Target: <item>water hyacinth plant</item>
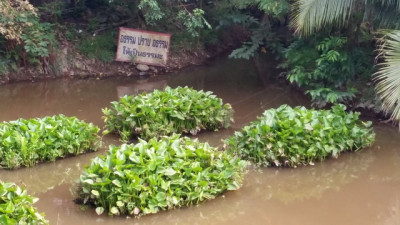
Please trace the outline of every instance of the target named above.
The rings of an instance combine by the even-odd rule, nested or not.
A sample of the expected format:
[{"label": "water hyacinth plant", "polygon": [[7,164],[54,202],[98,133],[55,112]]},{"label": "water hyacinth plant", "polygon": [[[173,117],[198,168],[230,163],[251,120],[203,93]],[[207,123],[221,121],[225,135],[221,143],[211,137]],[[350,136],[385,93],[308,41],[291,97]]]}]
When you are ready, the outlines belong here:
[{"label": "water hyacinth plant", "polygon": [[90,123],[87,123],[74,117],[67,117],[63,115],[26,120],[22,119],[14,121],[0,123],[0,166],[4,168],[17,168],[22,166],[31,167],[39,162],[54,161],[58,158],[70,155],[78,155],[90,150],[95,151],[99,147],[101,142],[98,134],[99,128]]},{"label": "water hyacinth plant", "polygon": [[38,199],[31,196],[27,195],[26,190],[24,190],[12,183],[7,183],[0,181],[0,224],[9,225],[24,224],[45,225],[49,224],[42,215],[37,212],[37,209],[32,206]]},{"label": "water hyacinth plant", "polygon": [[245,127],[239,132],[235,132],[235,135],[225,140],[226,148],[231,152],[247,160],[251,161],[258,166],[282,166],[295,167],[299,165],[305,165],[312,164],[316,161],[321,161],[329,156],[338,157],[339,153],[343,151],[356,151],[371,145],[375,138],[375,134],[371,126],[371,122],[362,122],[359,118],[359,113],[346,112],[343,105],[334,105],[331,110],[321,110],[307,109],[304,107],[291,108],[290,106],[284,105],[276,109],[272,109],[266,110],[258,120]]},{"label": "water hyacinth plant", "polygon": [[105,210],[111,215],[129,215],[138,216],[178,207],[192,205],[208,199],[212,199],[227,190],[237,190],[240,186],[248,163],[223,152],[218,151],[209,145],[186,137],[182,138],[178,134],[168,137],[163,137],[159,140],[152,138],[147,142],[140,139],[138,144],[124,144],[119,147],[111,146],[107,155],[93,159],[90,166],[86,168],[80,178],[78,192],[79,199],[86,204],[92,204],[96,206],[96,212],[101,215]]},{"label": "water hyacinth plant", "polygon": [[167,135],[174,133],[190,133],[194,135],[201,130],[215,130],[228,127],[233,119],[233,110],[230,104],[223,104],[222,99],[218,98],[210,92],[199,91],[186,87],[181,87],[173,88],[167,87],[165,91],[155,90],[154,92],[146,94],[144,93],[137,96],[125,96],[121,98],[119,102],[112,102],[110,110],[107,108],[103,109],[106,131],[103,133],[108,133],[115,132],[120,134],[122,140],[126,141],[133,137],[138,136],[145,139]]}]

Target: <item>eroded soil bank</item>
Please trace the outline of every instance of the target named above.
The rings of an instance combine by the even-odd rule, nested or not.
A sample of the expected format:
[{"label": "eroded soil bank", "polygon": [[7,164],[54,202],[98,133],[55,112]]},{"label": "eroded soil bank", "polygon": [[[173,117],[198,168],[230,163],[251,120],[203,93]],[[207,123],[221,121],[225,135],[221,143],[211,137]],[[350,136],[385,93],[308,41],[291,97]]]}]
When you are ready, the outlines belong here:
[{"label": "eroded soil bank", "polygon": [[4,75],[0,75],[0,84],[4,84],[21,81],[34,81],[62,77],[66,78],[83,79],[92,78],[101,79],[109,77],[146,77],[159,75],[178,71],[193,65],[201,65],[218,56],[228,53],[237,47],[241,45],[242,41],[248,37],[248,32],[239,27],[233,27],[223,32],[219,38],[218,43],[190,49],[178,49],[169,53],[168,63],[165,67],[157,66],[150,66],[144,70],[136,63],[118,62],[104,62],[94,59],[90,59],[79,52],[74,44],[66,40],[59,40],[58,48],[52,51],[48,59],[39,67],[24,67],[18,68],[14,71]]}]

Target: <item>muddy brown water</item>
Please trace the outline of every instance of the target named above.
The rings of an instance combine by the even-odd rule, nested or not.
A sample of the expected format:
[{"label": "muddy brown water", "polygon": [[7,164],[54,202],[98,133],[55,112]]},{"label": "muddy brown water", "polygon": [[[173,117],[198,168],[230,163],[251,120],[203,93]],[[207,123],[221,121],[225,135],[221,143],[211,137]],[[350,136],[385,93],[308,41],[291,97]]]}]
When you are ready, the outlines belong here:
[{"label": "muddy brown water", "polygon": [[[92,207],[84,210],[74,202],[73,187],[83,168],[93,157],[106,151],[106,147],[97,152],[69,158],[18,170],[0,170],[0,180],[14,182],[26,187],[29,193],[41,199],[35,204],[51,223],[56,225],[89,224],[117,224],[150,225],[154,224],[173,225],[209,225],[213,224],[226,225],[258,224],[263,225],[317,225],[326,224],[373,225],[400,224],[400,146],[399,131],[386,125],[375,124],[374,128],[377,134],[376,142],[372,147],[359,152],[342,154],[338,159],[329,159],[314,166],[287,169],[267,168],[248,171],[242,188],[201,204],[195,207],[181,208],[139,218],[97,216]],[[107,107],[110,102],[125,94],[134,94],[167,86],[189,86],[199,89],[209,90],[233,105],[235,112],[235,122],[231,128],[215,133],[209,132],[199,134],[198,138],[203,141],[207,141],[216,146],[221,146],[221,140],[255,119],[266,109],[284,104],[294,105],[308,105],[306,98],[297,92],[284,85],[269,83],[260,78],[251,62],[241,61],[218,60],[210,65],[188,69],[180,73],[142,80],[113,78],[104,80],[55,80],[32,83],[18,83],[0,87],[0,122],[22,118],[40,117],[62,113],[69,116],[75,116],[103,127],[101,108]],[[103,137],[104,145],[118,144],[118,138],[112,135]],[[271,67],[264,72],[264,76],[275,76],[277,72]]]}]

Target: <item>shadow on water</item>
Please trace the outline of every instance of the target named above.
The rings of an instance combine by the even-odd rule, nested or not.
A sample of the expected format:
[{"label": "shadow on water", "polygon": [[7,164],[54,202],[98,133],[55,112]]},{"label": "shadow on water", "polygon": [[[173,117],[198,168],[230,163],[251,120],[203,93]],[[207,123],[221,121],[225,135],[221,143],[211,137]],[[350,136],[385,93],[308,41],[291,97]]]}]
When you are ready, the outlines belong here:
[{"label": "shadow on water", "polygon": [[[118,138],[111,135],[104,137],[105,147],[97,152],[41,164],[35,167],[16,170],[0,170],[0,179],[26,186],[28,191],[41,199],[36,205],[40,211],[45,213],[51,224],[138,224],[142,225],[163,224],[191,224],[195,225],[228,224],[275,224],[295,225],[302,224],[310,225],[331,224],[400,224],[400,143],[399,134],[395,129],[382,125],[376,125],[377,141],[371,148],[355,153],[345,153],[337,159],[331,159],[313,166],[290,169],[267,168],[250,170],[241,189],[224,195],[195,207],[182,208],[143,217],[138,219],[121,217],[96,216],[93,207],[83,211],[80,206],[75,204],[71,190],[83,168],[96,155],[103,154],[109,144],[118,144]],[[141,80],[130,78],[115,78],[103,80],[54,80],[35,83],[19,83],[0,87],[0,121],[47,116],[61,113],[80,118],[103,127],[101,108],[107,107],[110,102],[125,94],[137,94],[170,86],[187,86],[208,91],[212,91],[226,102],[231,103],[235,111],[235,122],[232,127],[215,133],[211,132],[200,133],[197,137],[201,140],[210,142],[213,146],[222,146],[221,140],[227,137],[253,120],[265,110],[282,104],[297,105],[310,105],[305,97],[286,86],[270,81],[270,77],[278,76],[273,64],[255,67],[252,61],[233,61],[221,59],[209,65],[187,69],[179,73]]]}]

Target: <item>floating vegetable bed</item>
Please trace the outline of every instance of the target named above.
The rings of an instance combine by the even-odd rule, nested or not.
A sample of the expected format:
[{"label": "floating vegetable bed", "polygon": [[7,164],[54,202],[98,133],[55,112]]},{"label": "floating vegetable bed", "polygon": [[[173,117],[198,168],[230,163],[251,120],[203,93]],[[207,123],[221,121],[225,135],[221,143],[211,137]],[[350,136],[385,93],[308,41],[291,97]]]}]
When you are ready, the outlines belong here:
[{"label": "floating vegetable bed", "polygon": [[49,224],[42,215],[38,213],[36,208],[31,205],[37,201],[37,199],[31,196],[27,195],[26,191],[22,189],[16,185],[11,183],[5,183],[0,180],[0,224],[8,225],[21,224],[26,224],[45,225]]},{"label": "floating vegetable bed", "polygon": [[0,123],[0,166],[4,168],[17,168],[22,166],[31,167],[39,162],[52,161],[68,155],[78,155],[90,150],[96,151],[100,144],[100,140],[98,134],[99,128],[90,123],[86,123],[74,117],[67,117],[62,114],[57,116],[49,117],[25,120],[21,119],[14,121]]},{"label": "floating vegetable bed", "polygon": [[375,135],[370,122],[362,122],[359,118],[359,113],[346,112],[344,105],[336,105],[330,110],[321,110],[307,109],[303,107],[292,108],[286,104],[276,109],[266,110],[258,120],[245,127],[239,132],[225,141],[227,149],[242,158],[253,162],[259,166],[284,166],[295,167],[299,165],[303,165],[312,164],[316,161],[321,161],[329,156],[338,157],[339,153],[343,151],[356,151],[371,145],[375,139]]},{"label": "floating vegetable bed", "polygon": [[186,87],[171,88],[167,87],[164,91],[156,90],[152,93],[135,96],[126,96],[121,98],[119,102],[112,102],[111,109],[105,108],[103,110],[106,129],[105,133],[115,132],[120,134],[122,139],[126,141],[133,137],[138,136],[145,139],[167,135],[174,133],[190,133],[194,135],[201,130],[215,130],[228,127],[233,119],[233,108],[228,104],[223,104],[222,99],[218,98],[210,92],[199,91]]},{"label": "floating vegetable bed", "polygon": [[220,152],[204,143],[186,137],[182,139],[178,134],[170,137],[163,137],[158,141],[154,138],[147,141],[141,140],[135,145],[110,146],[107,156],[100,156],[92,160],[91,165],[85,169],[80,178],[78,192],[79,198],[86,204],[92,204],[96,206],[96,213],[101,214],[105,211],[113,215],[121,214],[139,216],[173,208],[197,204],[202,201],[213,198],[227,190],[235,190],[240,187],[247,163],[224,152]]}]

